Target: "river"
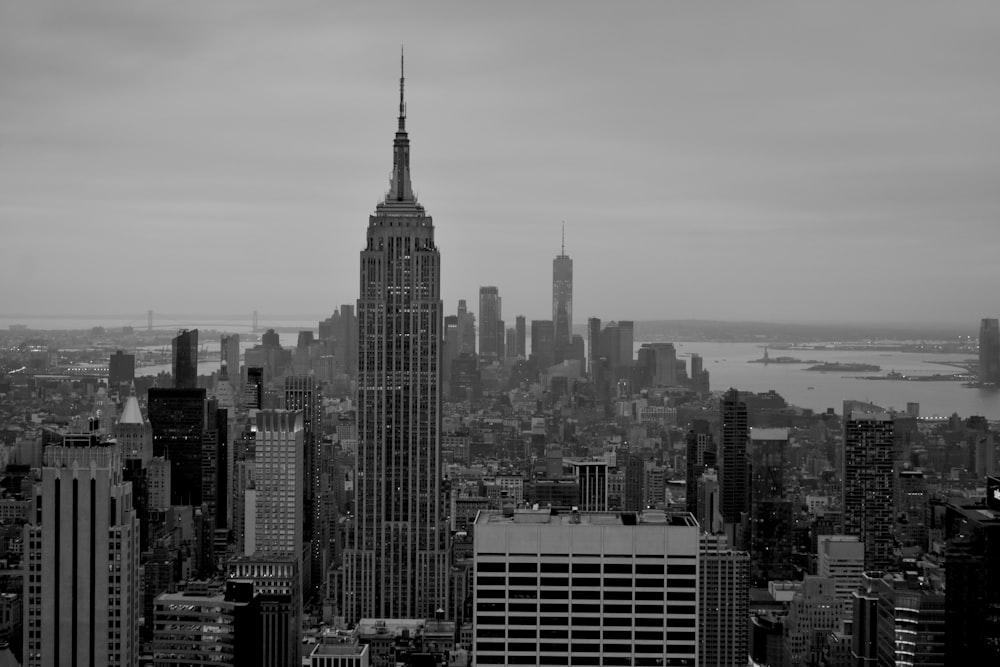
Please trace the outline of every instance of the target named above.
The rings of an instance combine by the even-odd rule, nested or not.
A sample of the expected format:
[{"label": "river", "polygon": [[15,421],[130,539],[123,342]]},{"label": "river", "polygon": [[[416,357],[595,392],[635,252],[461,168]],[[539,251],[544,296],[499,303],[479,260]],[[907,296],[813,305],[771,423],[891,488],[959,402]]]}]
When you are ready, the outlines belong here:
[{"label": "river", "polygon": [[708,371],[712,390],[723,390],[730,387],[757,392],[774,390],[792,404],[819,412],[833,407],[839,414],[845,399],[866,401],[888,408],[905,409],[907,402],[919,403],[921,416],[947,416],[957,412],[961,416],[981,415],[993,420],[1000,419],[1000,391],[966,387],[955,381],[926,381],[866,380],[851,376],[884,374],[892,370],[907,375],[950,374],[960,369],[934,362],[961,362],[971,358],[966,354],[933,354],[875,351],[799,350],[770,350],[769,357],[785,356],[827,362],[875,364],[881,367],[881,373],[807,371],[805,364],[771,364],[747,363],[763,356],[763,347],[756,343],[721,343],[681,342],[675,344],[679,358],[689,361],[691,353],[700,354]]}]

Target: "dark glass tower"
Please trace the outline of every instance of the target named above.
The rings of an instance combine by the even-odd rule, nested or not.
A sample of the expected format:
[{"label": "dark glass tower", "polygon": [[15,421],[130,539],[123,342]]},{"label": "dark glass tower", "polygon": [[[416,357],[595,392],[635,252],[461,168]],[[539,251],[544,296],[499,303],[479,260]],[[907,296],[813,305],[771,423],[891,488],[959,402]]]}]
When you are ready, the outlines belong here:
[{"label": "dark glass tower", "polygon": [[181,389],[193,389],[197,388],[198,362],[198,329],[192,330],[181,330],[172,341],[172,355],[174,388]]},{"label": "dark glass tower", "polygon": [[321,538],[321,528],[325,519],[324,507],[322,503],[321,466],[322,434],[320,430],[322,411],[322,397],[313,375],[301,375],[285,377],[284,405],[286,410],[303,411],[303,463],[305,473],[303,507],[303,539],[310,544],[309,570],[307,579],[310,584],[312,594],[318,594],[328,560],[328,555]]},{"label": "dark glass tower", "polygon": [[979,341],[979,382],[996,385],[1000,384],[1000,321],[992,318],[984,318],[981,322]]},{"label": "dark glass tower", "polygon": [[894,565],[893,530],[894,525],[893,504],[893,433],[894,422],[892,416],[875,406],[845,400],[842,469],[843,534],[858,536],[864,545],[864,570],[885,571]]},{"label": "dark glass tower", "polygon": [[108,381],[109,387],[114,390],[122,390],[121,385],[133,382],[135,377],[135,354],[125,354],[122,350],[118,350],[110,356]]},{"label": "dark glass tower", "polygon": [[947,547],[945,564],[946,582],[945,604],[947,633],[945,643],[947,664],[960,664],[962,659],[974,655],[981,659],[983,664],[1000,664],[1000,572],[996,566],[1000,559],[1000,514],[990,508],[989,507],[948,504],[946,511],[946,528]]},{"label": "dark glass tower", "polygon": [[746,550],[749,503],[747,446],[749,435],[747,405],[740,398],[739,391],[731,388],[721,400],[721,449],[719,453],[719,479],[721,502],[721,513],[730,541],[730,545],[739,550]]},{"label": "dark glass tower", "polygon": [[200,506],[203,501],[203,440],[206,423],[206,389],[174,389],[153,387],[148,391],[148,416],[152,431],[153,455],[170,460],[171,476],[170,505],[187,505]]},{"label": "dark glass tower", "polygon": [[432,220],[415,198],[410,181],[409,150],[401,76],[399,121],[394,143],[394,160],[389,192],[369,220],[366,248],[361,252],[361,293],[358,301],[359,365],[357,398],[358,442],[356,465],[356,515],[354,543],[344,556],[344,616],[351,625],[361,618],[433,618],[437,609],[446,607],[448,579],[447,558],[448,527],[443,514],[440,439],[442,304],[440,297],[440,256],[435,244]]},{"label": "dark glass tower", "polygon": [[791,579],[793,574],[791,567],[792,545],[792,502],[786,497],[785,478],[785,463],[789,432],[785,429],[754,429],[750,432],[751,487],[750,522],[751,581],[754,586],[766,587],[768,581]]}]

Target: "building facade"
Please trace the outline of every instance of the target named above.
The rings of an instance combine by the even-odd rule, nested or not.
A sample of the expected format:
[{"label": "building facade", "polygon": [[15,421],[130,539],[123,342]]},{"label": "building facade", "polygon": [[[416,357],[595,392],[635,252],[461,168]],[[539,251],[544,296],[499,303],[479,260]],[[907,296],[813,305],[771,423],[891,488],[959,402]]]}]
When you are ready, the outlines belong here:
[{"label": "building facade", "polygon": [[361,293],[358,302],[359,338],[359,371],[357,397],[358,443],[356,458],[356,510],[354,542],[344,555],[344,615],[350,624],[361,618],[427,618],[447,602],[448,570],[447,546],[449,533],[443,506],[440,441],[441,413],[440,379],[443,309],[440,297],[440,256],[434,241],[434,224],[414,195],[410,180],[410,154],[401,77],[399,119],[394,144],[393,169],[389,192],[369,220],[366,248],[361,252]]},{"label": "building facade", "polygon": [[750,550],[753,567],[753,586],[764,587],[768,581],[791,579],[793,574],[791,566],[792,546],[792,502],[785,496],[785,459],[788,442],[788,430],[781,428],[755,428],[750,430],[750,469],[751,473],[750,496]]},{"label": "building facade", "polygon": [[981,322],[979,338],[979,382],[996,385],[1000,384],[1000,320],[993,318],[984,318]]},{"label": "building facade", "polygon": [[747,664],[749,653],[749,623],[750,556],[747,552],[734,550],[728,546],[726,536],[702,534],[701,538],[699,588],[699,665],[706,667],[727,667]]},{"label": "building facade", "polygon": [[123,480],[124,460],[119,446],[113,441],[103,441],[93,434],[67,435],[62,445],[51,445],[45,449],[40,482],[36,485],[33,506],[23,533],[25,553],[24,615],[24,665],[34,667],[58,667],[71,664],[135,666],[139,659],[139,619],[141,607],[139,591],[139,525],[133,509],[132,484]]},{"label": "building facade", "polygon": [[481,286],[479,292],[479,356],[485,360],[494,360],[501,359],[502,331],[500,324],[502,317],[502,304],[498,288],[494,286]]},{"label": "building facade", "polygon": [[721,442],[718,461],[721,508],[722,518],[732,546],[738,549],[747,546],[747,528],[749,517],[748,461],[747,448],[749,437],[748,414],[746,403],[742,401],[738,390],[731,388],[720,401]]},{"label": "building facade", "polygon": [[893,462],[893,418],[887,412],[851,406],[847,404],[844,413],[844,446],[841,475],[842,483],[843,535],[857,535],[864,546],[865,570],[884,571],[890,569],[894,562],[893,533],[894,529]]},{"label": "building facade", "polygon": [[181,330],[176,337],[172,339],[172,364],[174,387],[180,389],[193,389],[197,388],[198,366],[198,329],[191,330]]},{"label": "building facade", "polygon": [[275,410],[263,410],[256,413],[256,429],[254,482],[256,494],[255,523],[255,552],[296,556],[301,556],[303,541],[303,502],[305,482],[303,471],[303,411]]},{"label": "building facade", "polygon": [[287,410],[302,411],[303,465],[303,516],[303,539],[309,543],[309,558],[306,566],[309,571],[309,578],[313,592],[317,594],[328,562],[328,551],[322,539],[322,528],[326,519],[322,497],[322,472],[321,468],[322,434],[320,430],[322,414],[322,396],[314,376],[310,375],[286,376],[284,403]]},{"label": "building facade", "polygon": [[648,511],[640,513],[567,513],[552,516],[551,511],[479,512],[474,531],[474,665],[560,665],[697,665],[698,661],[698,622],[699,528],[691,515]]},{"label": "building facade", "polygon": [[552,320],[554,324],[554,356],[556,364],[566,359],[565,350],[572,343],[573,289],[573,261],[565,252],[564,241],[560,253],[553,261],[552,298]]}]

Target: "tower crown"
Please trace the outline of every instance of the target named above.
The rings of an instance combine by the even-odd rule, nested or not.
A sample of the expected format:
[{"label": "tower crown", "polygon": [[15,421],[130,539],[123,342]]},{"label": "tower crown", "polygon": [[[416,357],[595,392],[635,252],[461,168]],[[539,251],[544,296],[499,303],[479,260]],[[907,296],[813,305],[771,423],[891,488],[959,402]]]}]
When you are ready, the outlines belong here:
[{"label": "tower crown", "polygon": [[404,55],[401,47],[400,72],[400,94],[398,126],[394,141],[394,147],[393,168],[390,180],[390,187],[385,199],[385,203],[402,202],[416,203],[416,198],[413,192],[410,180],[409,165],[409,141],[405,126],[406,114],[406,108],[404,92],[405,80],[404,71]]}]

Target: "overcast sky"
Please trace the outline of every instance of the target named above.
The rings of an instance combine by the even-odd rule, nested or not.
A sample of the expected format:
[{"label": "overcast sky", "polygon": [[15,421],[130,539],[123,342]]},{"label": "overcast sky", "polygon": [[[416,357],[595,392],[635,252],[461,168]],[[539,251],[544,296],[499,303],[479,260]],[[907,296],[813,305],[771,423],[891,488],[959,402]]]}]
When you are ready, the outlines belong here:
[{"label": "overcast sky", "polygon": [[0,314],[118,313],[327,313],[358,298],[359,257],[370,213],[387,190],[397,112],[400,44],[406,48],[406,89],[414,187],[436,226],[447,313],[464,297],[478,311],[478,286],[498,285],[505,319],[550,317],[552,264],[565,220],[567,254],[573,257],[575,322],[588,318],[970,322],[1000,310],[1000,2],[730,3],[409,3],[133,1],[127,2],[0,0]]}]

